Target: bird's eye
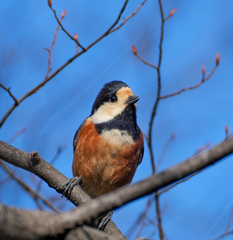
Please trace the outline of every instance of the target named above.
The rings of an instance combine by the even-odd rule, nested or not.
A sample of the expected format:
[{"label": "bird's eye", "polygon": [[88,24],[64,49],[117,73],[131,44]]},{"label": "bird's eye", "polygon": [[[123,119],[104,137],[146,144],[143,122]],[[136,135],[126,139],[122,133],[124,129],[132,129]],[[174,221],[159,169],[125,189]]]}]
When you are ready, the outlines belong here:
[{"label": "bird's eye", "polygon": [[115,96],[111,96],[110,98],[110,102],[112,102],[112,103],[117,101],[117,97]]}]

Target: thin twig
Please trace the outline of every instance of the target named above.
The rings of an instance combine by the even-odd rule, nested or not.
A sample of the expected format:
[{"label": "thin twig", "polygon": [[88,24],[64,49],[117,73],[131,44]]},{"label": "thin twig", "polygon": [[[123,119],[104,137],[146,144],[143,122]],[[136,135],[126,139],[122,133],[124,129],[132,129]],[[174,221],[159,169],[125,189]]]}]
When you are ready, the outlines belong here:
[{"label": "thin twig", "polygon": [[233,229],[231,232],[230,230],[231,224],[232,226],[233,216],[233,209],[231,209],[231,210],[227,226],[225,232],[215,239],[215,240],[219,240],[222,239],[227,236],[233,234]]},{"label": "thin twig", "polygon": [[0,185],[4,184],[9,180],[12,178],[8,175],[8,176],[3,179],[0,181]]},{"label": "thin twig", "polygon": [[162,226],[162,221],[160,207],[159,196],[157,194],[157,190],[155,193],[156,212],[157,220],[158,224],[159,234],[160,240],[163,240],[164,238],[164,232]]},{"label": "thin twig", "polygon": [[137,8],[131,15],[124,19],[124,21],[117,27],[111,30],[110,33],[111,33],[117,30],[123,26],[126,22],[136,14],[145,3],[147,0],[144,0]]},{"label": "thin twig", "polygon": [[177,182],[174,184],[156,193],[157,197],[158,196],[168,191],[181,183],[182,183],[188,180],[202,171],[204,169],[200,170],[191,175],[186,178],[181,180],[182,181]]},{"label": "thin twig", "polygon": [[[79,45],[77,43],[76,46],[76,50],[75,54],[78,54],[79,49]],[[78,42],[78,37],[77,33],[75,33],[75,37],[74,37]]]},{"label": "thin twig", "polygon": [[165,19],[164,17],[164,21],[166,21],[172,17],[176,11],[178,9],[175,8],[171,10],[169,14]]},{"label": "thin twig", "polygon": [[161,0],[159,0],[160,13],[161,19],[161,30],[159,48],[159,58],[157,68],[157,97],[155,103],[153,107],[149,124],[148,139],[148,141],[147,141],[150,153],[152,169],[153,174],[155,174],[156,170],[154,158],[152,143],[152,132],[154,120],[157,110],[158,105],[160,100],[161,86],[161,74],[160,69],[162,61],[162,48],[164,32],[164,15]]},{"label": "thin twig", "polygon": [[22,97],[18,100],[18,105],[14,105],[7,111],[3,117],[0,122],[0,129],[4,123],[9,116],[20,103],[33,94],[34,94],[42,87],[53,78],[68,65],[92,47],[105,37],[110,34],[111,30],[116,26],[120,19],[127,5],[128,1],[129,0],[126,0],[116,20],[115,21],[108,30],[97,39],[93,42],[87,47],[86,46],[85,51],[83,50],[78,53],[71,58],[67,61],[61,66],[53,73],[48,77],[46,78],[39,84],[35,87],[29,91]]},{"label": "thin twig", "polygon": [[159,166],[162,161],[167,150],[170,144],[175,137],[176,135],[177,134],[173,133],[165,145],[159,157],[157,162],[157,166]]},{"label": "thin twig", "polygon": [[218,65],[217,66],[216,64],[210,73],[206,78],[202,78],[202,80],[197,84],[193,86],[186,88],[180,90],[180,91],[170,94],[164,96],[160,96],[160,99],[163,99],[171,97],[182,93],[183,92],[194,89],[200,86],[205,82],[212,76],[216,69]]},{"label": "thin twig", "polygon": [[77,45],[81,47],[83,51],[86,51],[85,47],[84,47],[80,44],[78,40],[77,40],[72,36],[69,34],[70,33],[66,31],[61,22],[57,16],[56,11],[52,8],[52,4],[51,6],[49,6],[53,12],[56,19],[59,25],[63,31],[64,32],[65,32],[70,39],[76,42]]},{"label": "thin twig", "polygon": [[227,140],[233,136],[233,131],[224,139]]},{"label": "thin twig", "polygon": [[194,156],[199,154],[201,152],[205,150],[210,147],[210,143],[208,141],[206,144],[198,148],[194,154]]},{"label": "thin twig", "polygon": [[18,101],[12,93],[11,94],[10,88],[6,88],[3,84],[0,83],[0,87],[1,87],[6,91],[8,92],[10,96],[14,101],[16,106],[19,104]]},{"label": "thin twig", "polygon": [[[165,23],[163,9],[161,0],[158,0],[160,10],[161,24],[160,42],[159,45],[159,58],[157,68],[157,97],[154,106],[152,110],[151,117],[149,124],[148,139],[147,143],[148,143],[149,150],[151,159],[151,163],[153,174],[155,174],[156,170],[154,156],[152,144],[152,132],[154,120],[155,117],[157,112],[157,108],[160,100],[161,88],[161,71],[160,69],[162,61],[162,50],[164,34],[164,21]],[[155,199],[156,215],[158,224],[159,234],[160,240],[164,240],[164,232],[162,226],[162,222],[160,208],[159,200],[159,196],[157,196],[157,191],[155,191]]]},{"label": "thin twig", "polygon": [[225,140],[226,140],[232,137],[233,134],[233,130],[229,135],[229,128],[227,124],[225,127],[225,133],[226,135]]},{"label": "thin twig", "polygon": [[147,202],[144,210],[141,212],[136,220],[132,225],[126,234],[127,237],[128,235],[128,237],[132,235],[132,232],[134,232],[136,227],[137,228],[140,224],[141,225],[136,236],[138,237],[136,237],[137,239],[140,234],[145,224],[145,219],[148,212],[148,211],[153,199],[153,197],[154,196],[150,195],[147,200]]},{"label": "thin twig", "polygon": [[230,230],[231,224],[232,226],[233,218],[233,209],[232,207],[230,214],[228,223],[226,229],[225,233],[229,232]]},{"label": "thin twig", "polygon": [[215,240],[219,240],[222,239],[227,236],[233,234],[233,231],[228,231],[230,232],[224,233],[215,239]]},{"label": "thin twig", "polygon": [[9,144],[10,144],[23,133],[26,131],[26,127],[24,127],[19,131],[18,131],[14,134],[15,135],[11,137],[7,142]]},{"label": "thin twig", "polygon": [[[57,159],[62,152],[66,147],[65,146],[63,147],[59,146],[55,155],[51,161],[50,162],[51,165],[53,165],[53,164]],[[41,186],[43,182],[43,181],[41,178],[37,186],[36,192],[39,192],[41,188]]]},{"label": "thin twig", "polygon": [[[55,31],[53,39],[51,45],[49,49],[46,49],[49,53],[48,65],[47,72],[45,78],[48,78],[49,74],[51,70],[52,53],[52,50],[55,43],[58,31],[59,31],[60,26],[59,23]],[[64,15],[63,13],[59,22],[61,23],[62,19],[63,21]]]},{"label": "thin twig", "polygon": [[22,187],[34,200],[35,198],[39,199],[47,206],[52,210],[57,213],[59,213],[61,212],[50,203],[39,194],[28,186],[27,184],[23,182],[20,178],[16,177],[12,170],[10,170],[4,162],[0,159],[0,165],[4,171]]},{"label": "thin twig", "polygon": [[140,216],[141,225],[137,233],[136,238],[136,239],[139,238],[140,235],[142,231],[146,224],[145,222],[147,218],[146,217],[147,215],[152,202],[153,198],[151,198],[151,195],[148,199],[146,206],[144,211]]},{"label": "thin twig", "polygon": [[144,63],[149,66],[153,68],[158,69],[158,67],[149,62],[145,60],[141,57],[137,54],[139,53],[135,54],[136,57]]}]

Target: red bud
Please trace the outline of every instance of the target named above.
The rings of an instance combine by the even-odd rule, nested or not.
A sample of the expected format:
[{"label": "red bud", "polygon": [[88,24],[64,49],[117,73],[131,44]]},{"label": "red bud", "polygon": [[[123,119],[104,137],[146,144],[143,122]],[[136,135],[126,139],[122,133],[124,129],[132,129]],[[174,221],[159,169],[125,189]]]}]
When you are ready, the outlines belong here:
[{"label": "red bud", "polygon": [[50,8],[52,7],[52,3],[51,0],[48,0],[48,4]]},{"label": "red bud", "polygon": [[132,51],[134,55],[137,55],[137,50],[135,46],[133,44],[132,47]]},{"label": "red bud", "polygon": [[171,137],[173,139],[176,137],[176,133],[173,133]]},{"label": "red bud", "polygon": [[218,67],[220,60],[220,54],[218,53],[216,57],[216,64]]},{"label": "red bud", "polygon": [[204,65],[202,68],[202,74],[205,75],[206,69]]},{"label": "red bud", "polygon": [[169,14],[169,17],[173,16],[177,9],[175,8],[171,10]]},{"label": "red bud", "polygon": [[227,136],[229,132],[229,128],[227,124],[225,127],[225,132]]},{"label": "red bud", "polygon": [[78,37],[77,33],[75,33],[74,37],[76,41],[78,41]]},{"label": "red bud", "polygon": [[66,9],[64,9],[61,15],[62,20],[65,16],[66,14]]}]

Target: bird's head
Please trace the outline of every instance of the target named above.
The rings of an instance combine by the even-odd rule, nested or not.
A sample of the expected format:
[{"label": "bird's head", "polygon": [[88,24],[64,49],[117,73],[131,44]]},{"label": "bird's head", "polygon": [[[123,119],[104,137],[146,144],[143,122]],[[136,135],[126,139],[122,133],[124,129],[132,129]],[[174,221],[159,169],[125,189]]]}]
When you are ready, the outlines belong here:
[{"label": "bird's head", "polygon": [[139,97],[133,94],[132,90],[130,89],[128,85],[123,82],[119,81],[113,81],[104,85],[104,86],[99,93],[94,103],[92,108],[91,117],[94,123],[98,124],[99,123],[107,122],[113,119],[117,116],[123,113],[127,108],[131,108],[135,113],[136,109],[136,103],[139,99]]}]

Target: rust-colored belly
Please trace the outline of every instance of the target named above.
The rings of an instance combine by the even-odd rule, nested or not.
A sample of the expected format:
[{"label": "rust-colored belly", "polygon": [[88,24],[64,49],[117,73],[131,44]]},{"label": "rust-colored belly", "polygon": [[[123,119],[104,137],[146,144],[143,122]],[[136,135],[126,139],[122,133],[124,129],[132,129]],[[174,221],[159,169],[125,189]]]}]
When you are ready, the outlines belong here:
[{"label": "rust-colored belly", "polygon": [[94,125],[90,119],[88,119],[79,134],[76,148],[74,153],[73,166],[73,175],[81,178],[83,182],[83,189],[90,197],[95,197],[113,190],[131,182],[135,173],[138,163],[141,147],[139,146],[141,142],[118,144],[114,144],[110,141],[106,141],[98,135]]}]

